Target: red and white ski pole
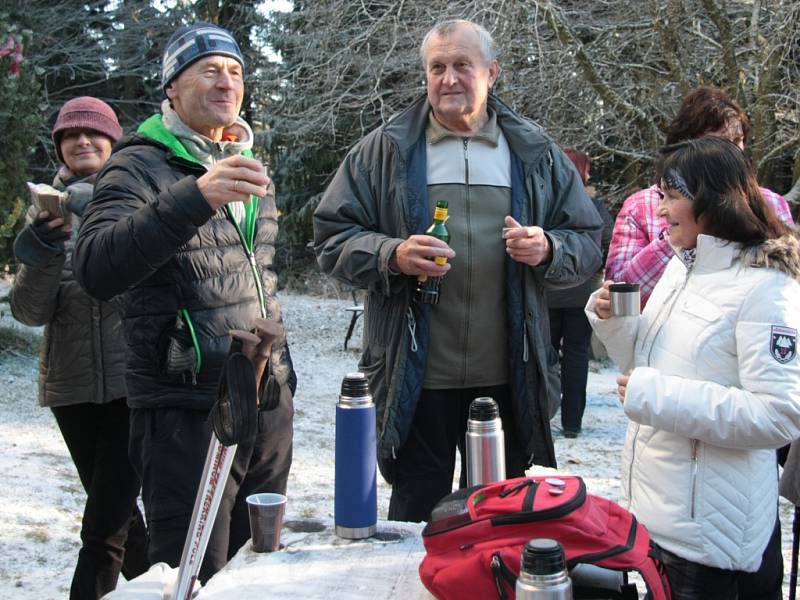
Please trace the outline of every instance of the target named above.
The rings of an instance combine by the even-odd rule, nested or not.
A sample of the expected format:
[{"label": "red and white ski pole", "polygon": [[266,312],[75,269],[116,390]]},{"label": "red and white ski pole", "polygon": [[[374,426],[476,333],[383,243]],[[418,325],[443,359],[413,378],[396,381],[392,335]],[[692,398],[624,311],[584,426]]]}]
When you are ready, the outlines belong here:
[{"label": "red and white ski pole", "polygon": [[231,331],[232,342],[220,387],[220,396],[212,412],[213,431],[181,559],[173,600],[191,600],[195,586],[237,447],[238,442],[255,434],[257,427],[257,383],[261,380],[270,354],[273,341],[282,333],[282,327],[277,322],[258,320],[257,335],[243,331]]}]

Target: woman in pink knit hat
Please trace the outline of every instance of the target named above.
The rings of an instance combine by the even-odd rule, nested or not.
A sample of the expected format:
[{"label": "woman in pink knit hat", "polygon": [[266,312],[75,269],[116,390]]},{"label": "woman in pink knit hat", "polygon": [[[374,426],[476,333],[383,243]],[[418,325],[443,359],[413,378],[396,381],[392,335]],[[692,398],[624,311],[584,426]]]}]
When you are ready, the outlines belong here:
[{"label": "woman in pink knit hat", "polygon": [[91,200],[96,175],[111,155],[112,147],[123,133],[115,113],[109,105],[94,97],[78,97],[63,104],[51,135],[61,164],[52,186],[67,193],[62,215],[30,208],[23,228],[13,244],[18,270],[10,296],[11,312],[17,320],[31,326],[45,326],[40,354],[39,404],[51,408],[87,495],[81,530],[81,545],[69,595],[72,600],[99,598],[115,588],[120,571],[129,579],[147,570],[145,526],[136,504],[140,483],[127,458],[129,420],[124,379],[124,346],[119,315],[112,305],[89,298],[73,278],[71,257],[74,239],[86,204]]}]

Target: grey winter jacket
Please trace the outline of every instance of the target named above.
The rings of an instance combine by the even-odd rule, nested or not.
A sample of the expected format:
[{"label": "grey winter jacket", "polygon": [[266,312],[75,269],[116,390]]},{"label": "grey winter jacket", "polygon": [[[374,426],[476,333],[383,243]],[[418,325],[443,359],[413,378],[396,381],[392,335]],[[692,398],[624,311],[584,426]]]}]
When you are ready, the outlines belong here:
[{"label": "grey winter jacket", "polygon": [[[367,375],[376,404],[379,431],[378,456],[382,474],[390,483],[393,478],[393,458],[407,439],[424,376],[428,346],[430,307],[411,302],[416,278],[391,274],[388,263],[396,247],[412,234],[423,233],[429,224],[426,178],[425,128],[430,107],[424,96],[385,125],[370,133],[348,153],[314,213],[314,244],[321,270],[348,283],[369,290],[365,305],[364,341],[360,367]],[[518,432],[532,463],[556,466],[549,421],[560,392],[555,357],[549,342],[549,327],[544,288],[577,285],[594,273],[601,265],[599,239],[602,222],[569,160],[539,126],[519,116],[493,95],[488,100],[512,152],[512,216],[523,224],[543,226],[551,242],[554,256],[548,265],[528,267],[506,259],[510,371],[509,375]]]},{"label": "grey winter jacket", "polygon": [[[601,269],[579,286],[563,289],[549,290],[546,295],[547,303],[549,308],[583,308],[591,294],[602,285],[603,277],[603,270]],[[599,199],[591,199],[604,223],[601,235],[602,260],[604,265],[612,235],[614,224],[614,219]]]},{"label": "grey winter jacket", "polygon": [[[10,293],[10,308],[15,319],[27,325],[44,326],[39,365],[39,405],[51,407],[88,403],[106,403],[126,396],[124,379],[125,365],[124,342],[119,314],[112,304],[95,300],[83,291],[74,278],[72,266],[72,251],[77,231],[77,217],[74,217],[72,238],[66,241],[63,249],[44,242],[32,234],[19,236],[15,244],[15,252],[19,268]],[[32,206],[25,218],[29,224],[36,215]],[[57,179],[54,185],[62,190],[65,186]],[[79,188],[78,184],[67,189]]]}]

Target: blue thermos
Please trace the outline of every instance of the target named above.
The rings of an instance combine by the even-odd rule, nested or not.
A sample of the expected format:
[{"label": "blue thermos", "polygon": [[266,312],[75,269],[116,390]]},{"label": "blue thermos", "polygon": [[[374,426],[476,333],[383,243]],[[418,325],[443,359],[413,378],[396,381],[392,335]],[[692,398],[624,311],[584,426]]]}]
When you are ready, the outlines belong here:
[{"label": "blue thermos", "polygon": [[335,505],[334,510],[335,532],[337,536],[349,539],[359,539],[371,537],[376,533],[377,513],[376,430],[376,411],[364,373],[348,373],[343,380],[336,411],[335,452]]}]

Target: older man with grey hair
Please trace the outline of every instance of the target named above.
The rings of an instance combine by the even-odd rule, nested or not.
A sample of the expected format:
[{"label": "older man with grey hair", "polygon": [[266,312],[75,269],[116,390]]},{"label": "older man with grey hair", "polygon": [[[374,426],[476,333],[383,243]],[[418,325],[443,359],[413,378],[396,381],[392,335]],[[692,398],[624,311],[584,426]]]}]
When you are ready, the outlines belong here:
[{"label": "older man with grey hair", "polygon": [[[382,474],[393,486],[388,517],[394,520],[427,521],[435,503],[452,490],[456,446],[461,452],[461,486],[465,485],[465,431],[469,404],[475,397],[489,396],[497,400],[505,433],[506,476],[520,476],[533,463],[556,466],[549,421],[559,401],[557,361],[550,346],[544,289],[580,284],[600,267],[599,231],[603,225],[571,163],[540,127],[517,114],[491,93],[500,71],[490,33],[475,23],[458,19],[437,24],[425,37],[421,49],[428,91],[398,116],[365,137],[347,154],[314,215],[315,248],[322,270],[354,286],[368,289],[361,368],[367,374],[378,411],[378,458]],[[450,244],[425,234],[436,205],[441,199],[449,202]],[[443,277],[438,304],[428,304],[415,295],[418,277]]]}]

